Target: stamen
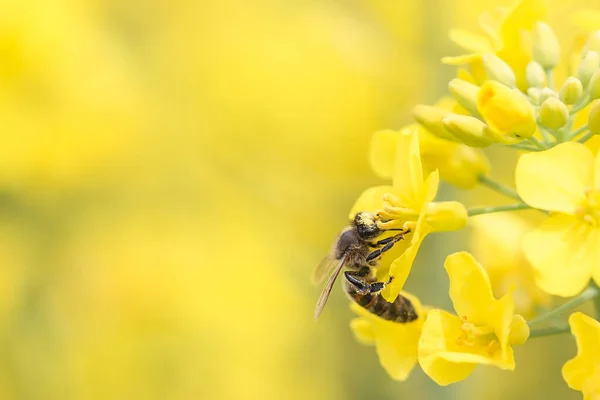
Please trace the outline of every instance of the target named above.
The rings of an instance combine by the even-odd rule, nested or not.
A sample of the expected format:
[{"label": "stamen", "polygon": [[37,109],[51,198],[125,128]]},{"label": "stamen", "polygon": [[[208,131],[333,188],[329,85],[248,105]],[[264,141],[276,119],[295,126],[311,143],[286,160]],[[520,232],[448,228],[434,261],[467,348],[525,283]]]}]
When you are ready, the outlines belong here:
[{"label": "stamen", "polygon": [[490,355],[494,354],[500,347],[499,341],[498,341],[493,328],[488,326],[480,327],[468,321],[465,316],[461,317],[463,322],[461,328],[463,334],[456,339],[456,344],[469,347],[485,347]]},{"label": "stamen", "polygon": [[586,193],[586,200],[580,205],[575,214],[582,218],[582,220],[586,222],[590,225],[595,228],[600,226],[600,191],[594,190],[587,190]]}]

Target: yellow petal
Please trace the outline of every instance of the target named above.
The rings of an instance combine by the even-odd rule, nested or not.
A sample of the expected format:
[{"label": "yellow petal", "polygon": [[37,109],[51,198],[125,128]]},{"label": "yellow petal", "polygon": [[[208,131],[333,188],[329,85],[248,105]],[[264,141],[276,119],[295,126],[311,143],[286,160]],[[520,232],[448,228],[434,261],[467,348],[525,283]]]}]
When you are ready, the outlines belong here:
[{"label": "yellow petal", "polygon": [[396,323],[382,319],[355,303],[351,305],[352,310],[362,317],[357,320],[362,321],[351,328],[361,343],[365,339],[373,341],[365,343],[375,343],[377,353],[381,364],[393,379],[402,381],[407,379],[410,373],[417,363],[418,355],[418,343],[425,315],[418,299],[407,293],[402,294],[412,302],[419,317],[418,319],[409,323]]},{"label": "yellow petal", "polygon": [[466,252],[459,252],[449,255],[446,259],[444,266],[449,276],[450,282],[450,296],[457,314],[461,317],[465,317],[476,324],[484,324],[487,320],[492,304],[494,300],[489,279],[483,267],[476,261],[472,255]]},{"label": "yellow petal", "polygon": [[493,51],[490,42],[486,37],[481,35],[475,34],[469,31],[460,29],[450,29],[449,36],[452,41],[461,47],[471,52],[478,53],[489,52]]},{"label": "yellow petal", "polygon": [[576,390],[581,390],[585,389],[590,392],[595,389],[600,391],[600,383],[593,374],[594,370],[600,370],[600,323],[592,318],[580,312],[576,312],[571,315],[569,319],[572,334],[575,336],[577,344],[577,356],[565,363],[562,369],[562,374],[569,387]]},{"label": "yellow petal", "polygon": [[459,56],[444,57],[440,60],[443,64],[452,65],[456,66],[467,65],[480,60],[482,55],[481,53],[474,53],[470,54],[467,54]]},{"label": "yellow petal", "polygon": [[510,328],[509,343],[511,344],[520,345],[525,343],[529,337],[530,333],[529,327],[525,319],[520,315],[514,315],[511,324]]},{"label": "yellow petal", "polygon": [[480,354],[464,352],[440,352],[439,357],[451,362],[456,363],[455,365],[461,365],[458,363],[469,363],[487,365],[492,365],[505,370],[514,370],[515,366],[512,348],[508,347],[506,350],[506,355],[502,357],[495,356],[493,357],[486,354],[487,350],[487,345],[484,349],[480,349]]},{"label": "yellow petal", "polygon": [[597,259],[599,260],[593,267],[592,272],[592,278],[596,284],[600,286],[600,236],[600,232],[596,232],[596,249],[598,249]]},{"label": "yellow petal", "polygon": [[423,184],[423,175],[418,138],[417,133],[414,130],[401,133],[398,143],[395,160],[393,185],[394,189],[394,194],[399,197],[404,205],[412,208],[419,203],[419,196],[422,192]]},{"label": "yellow petal", "polygon": [[426,222],[431,226],[433,231],[438,232],[459,230],[465,227],[468,219],[467,211],[461,203],[454,201],[448,201],[444,202],[429,202],[426,212]]},{"label": "yellow petal", "polygon": [[447,336],[454,338],[459,337],[461,333],[460,326],[461,322],[457,317],[441,310],[430,310],[423,326],[421,336],[419,340],[419,348],[418,352],[419,362],[424,372],[433,380],[438,384],[444,386],[465,379],[476,367],[476,363],[458,362],[453,362],[443,358],[439,355],[446,349]]},{"label": "yellow petal", "polygon": [[500,353],[497,357],[496,365],[504,369],[514,370],[515,364],[511,349],[509,343],[514,311],[514,301],[512,297],[512,289],[507,294],[500,299],[493,301],[492,306],[487,315],[487,324],[493,327],[496,337],[500,344]]},{"label": "yellow petal", "polygon": [[574,296],[584,289],[588,283],[594,268],[599,261],[598,254],[598,233],[586,223],[575,217],[563,214],[549,216],[539,227],[524,236],[523,249],[526,257],[536,271],[536,283],[545,291],[551,294],[566,297]]},{"label": "yellow petal", "polygon": [[596,155],[594,162],[594,173],[593,171],[594,177],[594,189],[596,190],[600,190],[600,156]]},{"label": "yellow petal", "polygon": [[491,131],[498,133],[495,139],[504,143],[512,143],[530,137],[535,133],[537,128],[534,116],[534,112],[533,108],[525,96],[515,89],[514,90],[496,81],[491,80],[485,82],[480,88],[477,99],[477,106],[479,112],[489,126]]},{"label": "yellow petal", "polygon": [[417,204],[415,204],[415,208],[421,212],[425,212],[428,206],[436,197],[439,185],[439,171],[435,170],[428,175],[426,179],[421,188],[421,192],[418,197]]},{"label": "yellow petal", "polygon": [[585,191],[592,188],[593,155],[590,150],[582,144],[571,142],[567,142],[543,152],[525,154],[520,157],[516,169],[516,186],[519,194],[525,202],[533,207],[555,211],[559,211],[573,214],[585,199]]},{"label": "yellow petal", "polygon": [[487,34],[494,50],[502,48],[502,39],[500,35],[500,31],[502,24],[508,13],[506,9],[502,7],[496,7],[495,9],[483,12],[478,18],[478,24],[483,31]]},{"label": "yellow petal", "polygon": [[380,261],[376,272],[376,276],[379,281],[387,281],[389,277],[389,272],[391,264],[397,259],[404,254],[411,245],[411,242],[408,240],[402,240],[393,246],[392,249],[384,253]]},{"label": "yellow petal", "polygon": [[368,189],[363,192],[355,202],[350,212],[349,217],[352,220],[357,213],[362,212],[372,212],[377,210],[381,208],[383,204],[382,197],[385,193],[389,193],[393,191],[393,188],[390,186],[376,186]]},{"label": "yellow petal", "polygon": [[386,179],[391,179],[393,175],[395,155],[400,135],[399,131],[389,130],[382,130],[374,133],[371,139],[369,155],[369,159],[372,170],[379,176]]},{"label": "yellow petal", "polygon": [[417,363],[418,359],[418,342],[420,335],[420,326],[418,330],[413,323],[405,324],[400,324],[386,321],[387,324],[394,324],[389,326],[378,325],[379,329],[378,335],[382,338],[376,341],[376,350],[381,364],[391,377],[396,380],[403,381],[407,379],[410,373]]},{"label": "yellow petal", "polygon": [[430,233],[432,230],[431,226],[425,222],[425,214],[422,214],[419,218],[417,222],[416,228],[409,247],[404,251],[402,255],[393,261],[389,270],[389,275],[394,277],[393,281],[381,292],[382,296],[389,302],[393,302],[401,291],[407,279],[421,244],[426,235]]},{"label": "yellow petal", "polygon": [[371,324],[368,320],[361,318],[356,318],[351,320],[350,327],[354,334],[356,339],[361,343],[366,345],[370,345],[375,343],[375,333],[372,328]]},{"label": "yellow petal", "polygon": [[533,26],[536,22],[545,20],[548,8],[548,0],[523,0],[516,3],[516,6],[512,9],[504,21],[501,32],[503,47],[498,55],[508,63],[516,73],[518,87],[524,91],[526,83],[524,78],[525,66],[531,59],[531,44],[529,38],[524,32],[532,30]]}]

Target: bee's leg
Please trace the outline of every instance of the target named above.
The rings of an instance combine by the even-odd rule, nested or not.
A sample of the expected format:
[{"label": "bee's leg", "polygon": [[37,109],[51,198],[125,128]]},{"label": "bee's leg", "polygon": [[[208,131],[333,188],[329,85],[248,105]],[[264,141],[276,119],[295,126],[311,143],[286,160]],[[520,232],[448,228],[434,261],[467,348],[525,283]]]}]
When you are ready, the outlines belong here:
[{"label": "bee's leg", "polygon": [[358,293],[363,295],[370,293],[375,293],[381,291],[388,284],[394,279],[391,276],[387,282],[368,282],[360,278],[364,278],[360,274],[366,269],[368,274],[371,270],[367,267],[363,267],[360,271],[345,271],[345,276],[347,280],[354,288]]},{"label": "bee's leg", "polygon": [[411,232],[411,229],[409,228],[389,228],[387,229],[383,229],[386,231],[403,231],[402,234],[407,234]]},{"label": "bee's leg", "polygon": [[377,282],[370,283],[370,288],[369,292],[372,293],[378,292],[382,290],[392,281],[394,277],[392,276],[390,276],[387,282],[381,282],[377,281]]},{"label": "bee's leg", "polygon": [[377,247],[385,245],[395,240],[395,236],[394,236],[383,239],[376,242],[368,242],[369,246],[373,247]]},{"label": "bee's leg", "polygon": [[383,239],[382,241],[385,241],[385,245],[382,247],[371,252],[366,258],[366,260],[368,263],[378,258],[384,253],[392,248],[398,241],[403,239],[404,237],[404,232],[403,234],[399,234],[389,238],[387,238],[392,240]]}]

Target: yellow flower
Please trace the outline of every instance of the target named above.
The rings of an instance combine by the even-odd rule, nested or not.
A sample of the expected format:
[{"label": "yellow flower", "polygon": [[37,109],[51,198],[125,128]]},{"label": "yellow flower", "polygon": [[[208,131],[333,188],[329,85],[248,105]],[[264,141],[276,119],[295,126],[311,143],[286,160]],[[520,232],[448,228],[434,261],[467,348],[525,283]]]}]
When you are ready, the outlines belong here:
[{"label": "yellow flower", "polygon": [[441,58],[443,63],[451,65],[464,65],[480,61],[482,55],[486,53],[494,53],[500,50],[503,46],[501,34],[501,27],[508,14],[508,9],[499,7],[491,11],[487,11],[480,15],[478,21],[481,29],[484,31],[485,35],[476,34],[466,30],[458,29],[452,29],[449,34],[451,40],[461,47],[470,53],[458,56]]},{"label": "yellow flower", "polygon": [[547,0],[522,0],[511,9],[499,8],[481,15],[478,23],[486,35],[479,35],[463,30],[453,30],[450,34],[450,39],[471,53],[455,57],[445,57],[441,60],[448,65],[462,65],[469,64],[472,72],[478,82],[482,82],[487,78],[482,66],[481,57],[487,53],[494,53],[511,67],[515,73],[517,86],[522,89],[526,88],[525,72],[527,63],[532,59],[527,43],[528,37],[522,33],[531,30],[536,22],[544,19],[548,7]]},{"label": "yellow flower", "polygon": [[430,310],[424,323],[419,344],[419,362],[424,372],[440,385],[447,385],[465,379],[478,364],[493,365],[505,370],[514,370],[515,364],[511,345],[524,343],[529,335],[528,327],[521,315],[514,315],[514,304],[511,293],[497,300],[493,296],[490,281],[484,269],[469,253],[461,252],[447,256],[445,267],[450,279],[450,296],[458,316],[439,310]]},{"label": "yellow flower", "polygon": [[442,139],[435,136],[418,124],[411,124],[397,131],[393,130],[384,130],[376,132],[372,135],[369,157],[370,163],[373,170],[377,175],[383,178],[391,178],[393,174],[396,151],[398,142],[402,134],[413,131],[417,132],[419,139],[420,151],[423,167],[425,174],[438,170],[441,179],[460,188],[469,189],[479,185],[478,177],[489,173],[490,168],[488,159],[482,151],[457,142]]},{"label": "yellow flower", "polygon": [[495,297],[503,296],[513,287],[513,298],[515,302],[515,312],[529,319],[535,316],[539,306],[546,308],[551,305],[551,296],[540,289],[535,283],[535,272],[525,258],[522,249],[522,241],[524,236],[530,229],[529,225],[521,218],[509,213],[481,215],[469,222],[473,229],[471,242],[473,247],[473,254],[484,266],[490,278],[493,292]]},{"label": "yellow flower", "polygon": [[402,291],[402,295],[409,299],[417,312],[418,318],[410,323],[399,323],[385,320],[371,313],[356,303],[352,303],[351,308],[359,317],[352,320],[350,326],[357,340],[366,345],[375,345],[378,356],[381,364],[391,377],[396,380],[402,381],[406,380],[417,362],[418,356],[418,343],[426,311],[416,297]]},{"label": "yellow flower", "polygon": [[567,142],[543,152],[526,154],[521,157],[516,168],[516,185],[518,193],[526,203],[533,207],[553,211],[549,217],[533,231],[525,236],[523,246],[525,255],[537,272],[536,279],[538,285],[548,293],[566,297],[576,295],[586,286],[591,278],[600,284],[600,263],[598,263],[600,238],[600,157],[595,159],[591,150],[579,143]]},{"label": "yellow flower", "polygon": [[466,225],[467,216],[466,209],[458,202],[433,203],[439,184],[439,175],[437,170],[430,173],[424,178],[418,139],[415,129],[410,129],[399,134],[396,152],[394,156],[393,186],[379,186],[368,189],[360,196],[351,210],[350,217],[361,211],[377,212],[380,229],[411,229],[405,240],[397,244],[382,257],[378,278],[382,278],[384,273],[395,278],[382,293],[385,299],[392,303],[400,292],[407,278],[421,243],[429,232],[460,229]]},{"label": "yellow flower", "polygon": [[600,399],[600,323],[592,318],[580,312],[576,312],[571,315],[569,319],[572,334],[575,336],[578,350],[577,356],[565,363],[562,369],[562,374],[569,387],[582,392],[585,400],[596,400]]},{"label": "yellow flower", "polygon": [[487,81],[481,87],[477,99],[477,104],[479,112],[489,126],[492,133],[496,135],[496,140],[502,143],[514,143],[532,136],[537,130],[533,108],[526,97],[517,90],[511,89],[496,81]]}]

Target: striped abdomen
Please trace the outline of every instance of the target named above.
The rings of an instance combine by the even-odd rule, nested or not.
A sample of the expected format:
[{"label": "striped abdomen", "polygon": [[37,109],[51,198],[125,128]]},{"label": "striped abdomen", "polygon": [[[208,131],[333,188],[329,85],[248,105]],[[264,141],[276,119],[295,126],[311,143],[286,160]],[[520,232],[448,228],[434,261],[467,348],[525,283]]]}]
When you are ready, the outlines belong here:
[{"label": "striped abdomen", "polygon": [[376,293],[360,294],[355,291],[349,290],[348,294],[354,301],[367,310],[383,319],[395,322],[404,323],[410,322],[416,320],[418,316],[415,309],[410,301],[401,295],[399,295],[393,303],[387,302],[380,294]]}]

